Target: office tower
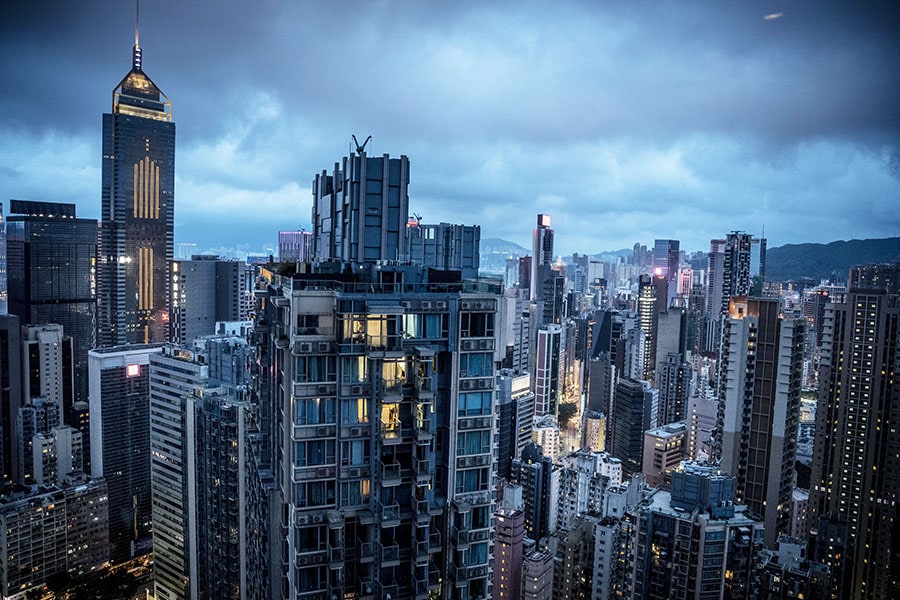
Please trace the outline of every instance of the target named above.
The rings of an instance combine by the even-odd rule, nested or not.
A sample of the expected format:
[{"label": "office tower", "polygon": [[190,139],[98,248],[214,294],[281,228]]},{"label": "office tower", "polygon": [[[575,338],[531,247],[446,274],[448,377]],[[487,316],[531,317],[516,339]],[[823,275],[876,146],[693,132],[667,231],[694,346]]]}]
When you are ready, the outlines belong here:
[{"label": "office tower", "polygon": [[686,309],[673,306],[657,314],[657,324],[656,351],[654,359],[655,366],[666,360],[669,354],[680,354],[685,355],[687,351],[692,349],[693,343],[691,332],[691,327],[689,321],[693,318]]},{"label": "office tower", "polygon": [[331,175],[324,170],[316,176],[312,184],[313,196],[312,220],[313,224],[313,259],[351,262],[360,264],[378,261],[395,261],[404,259],[408,253],[406,246],[406,228],[408,208],[409,159],[405,156],[393,159],[386,155],[379,157],[368,157],[362,147],[355,154],[335,164]]},{"label": "office tower", "polygon": [[175,129],[171,102],[143,71],[142,56],[136,29],[131,70],[112,92],[112,113],[103,114],[102,204],[98,269],[99,278],[97,328],[97,344],[101,347],[164,341],[167,331],[170,289],[170,263],[173,258]]},{"label": "office tower", "polygon": [[530,378],[527,373],[519,374],[505,369],[497,373],[497,401],[499,412],[497,421],[498,437],[498,450],[497,455],[498,477],[505,479],[510,477],[512,460],[521,455],[522,448],[531,440],[534,418],[534,395],[530,388]]},{"label": "office tower", "polygon": [[283,262],[310,262],[312,258],[312,232],[301,230],[297,231],[282,231],[278,232],[278,261]]},{"label": "office tower", "polygon": [[541,293],[543,282],[550,274],[553,263],[553,242],[554,232],[552,228],[550,215],[544,214],[537,214],[537,226],[533,231],[530,288],[530,297],[534,303],[542,300]]},{"label": "office tower", "polygon": [[533,443],[529,443],[523,450],[521,456],[512,462],[512,480],[522,486],[522,490],[524,501],[525,523],[526,535],[533,540],[538,540],[551,532],[550,522],[551,507],[550,503],[552,483],[552,460],[543,454],[543,448]]},{"label": "office tower", "polygon": [[[661,276],[666,280],[667,292],[667,296],[669,300],[674,299],[678,294],[680,255],[680,242],[677,240],[664,240],[656,239],[654,245],[652,263],[652,274],[656,276]],[[665,310],[668,305],[662,308]]]},{"label": "office tower", "polygon": [[480,254],[480,226],[469,226],[444,223],[429,225],[413,220],[406,226],[406,244],[409,260],[418,264],[438,269],[460,271],[463,279],[473,279],[478,277]]},{"label": "office tower", "polygon": [[896,424],[900,418],[896,370],[900,356],[897,343],[897,332],[900,325],[900,298],[881,289],[851,288],[846,296],[835,298],[826,308],[822,347],[809,507],[810,527],[816,538],[815,558],[832,566],[837,592],[841,598],[881,598],[897,596],[897,545],[898,459],[897,446],[900,441]]},{"label": "office tower", "polygon": [[691,382],[693,371],[688,363],[684,362],[681,354],[669,353],[664,362],[659,363],[656,370],[656,387],[659,391],[659,411],[657,421],[662,424],[671,423],[685,419],[687,406],[691,391]]},{"label": "office tower", "polygon": [[223,260],[213,255],[205,256],[195,255],[189,260],[172,262],[172,296],[170,300],[169,339],[175,344],[190,345],[196,338],[215,334],[216,322],[246,321],[248,317],[245,294],[247,273],[244,265],[241,261]]},{"label": "office tower", "polygon": [[767,547],[772,548],[778,535],[790,531],[790,495],[794,483],[797,434],[802,376],[805,324],[802,319],[782,318],[777,299],[758,299],[732,296],[730,313],[723,321],[722,345],[720,354],[718,387],[720,435],[722,469],[735,476],[735,499],[764,517]]},{"label": "office tower", "polygon": [[560,368],[562,336],[562,328],[557,324],[544,325],[537,331],[535,353],[534,374],[535,416],[550,415],[556,416],[558,407],[560,388]]},{"label": "office tower", "polygon": [[14,315],[0,314],[0,437],[3,441],[0,445],[0,465],[2,469],[0,485],[5,486],[14,483],[18,461],[16,428],[18,415],[22,400],[21,337],[19,319]]},{"label": "office tower", "polygon": [[109,527],[110,561],[120,563],[149,551],[151,524],[149,385],[149,357],[163,349],[161,344],[147,345],[132,345],[92,350],[89,354],[90,444],[92,477],[105,477],[109,495]]},{"label": "office tower", "polygon": [[667,424],[644,432],[643,445],[642,472],[646,478],[647,485],[651,487],[663,487],[667,482],[668,476],[685,458],[686,423],[682,421]]},{"label": "office tower", "polygon": [[6,247],[6,226],[4,220],[3,205],[0,201],[0,315],[7,315],[8,307],[7,270]]},{"label": "office tower", "polygon": [[656,426],[654,417],[658,400],[658,394],[647,382],[626,377],[622,377],[616,385],[612,417],[613,421],[610,425],[610,447],[612,456],[622,461],[625,477],[641,471],[644,432]]},{"label": "office tower", "polygon": [[[72,357],[74,369],[74,401],[87,401],[87,352],[95,346],[97,226],[97,220],[77,218],[74,204],[12,200],[10,205],[11,213],[7,220],[7,250],[9,286],[9,312],[18,316],[23,324],[40,324],[55,323],[62,326],[64,334],[72,338]],[[69,412],[73,399],[64,404]]]},{"label": "office tower", "polygon": [[55,577],[64,575],[81,576],[96,572],[105,567],[108,560],[108,508],[106,484],[102,481],[82,481],[62,488],[54,486],[40,488],[35,492],[18,492],[4,496],[0,501],[0,558],[0,596],[6,598],[41,597],[41,588]]},{"label": "office tower", "polygon": [[650,381],[656,365],[656,353],[658,330],[658,317],[660,310],[659,301],[661,292],[665,296],[665,279],[659,276],[652,277],[648,275],[640,275],[637,303],[638,324],[644,333],[644,361],[641,378]]},{"label": "office tower", "polygon": [[525,519],[523,510],[504,507],[500,507],[496,512],[496,529],[495,558],[493,580],[493,598],[500,600],[517,600],[521,597],[522,585],[523,542],[525,531]]},{"label": "office tower", "polygon": [[711,598],[749,598],[755,575],[756,554],[762,547],[763,525],[747,507],[733,503],[734,479],[715,468],[687,463],[683,470],[674,472],[671,491],[656,490],[636,507],[634,559],[631,574],[631,599]]}]

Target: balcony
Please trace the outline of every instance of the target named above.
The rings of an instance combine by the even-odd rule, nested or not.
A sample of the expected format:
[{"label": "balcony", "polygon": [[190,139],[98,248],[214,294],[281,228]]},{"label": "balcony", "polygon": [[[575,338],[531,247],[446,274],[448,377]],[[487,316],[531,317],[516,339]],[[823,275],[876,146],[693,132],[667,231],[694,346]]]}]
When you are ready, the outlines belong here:
[{"label": "balcony", "polygon": [[368,563],[374,561],[374,546],[373,542],[360,542],[358,547],[359,561],[363,563]]},{"label": "balcony", "polygon": [[429,537],[429,552],[434,553],[440,551],[442,546],[441,541],[441,537],[439,532],[432,532]]},{"label": "balcony", "polygon": [[466,550],[469,546],[469,532],[466,530],[461,530],[454,527],[451,530],[451,538],[457,550]]},{"label": "balcony", "polygon": [[399,484],[401,480],[401,466],[399,462],[395,461],[395,462],[386,464],[381,462],[381,466],[382,486],[394,486]]},{"label": "balcony", "polygon": [[428,541],[416,541],[414,549],[415,560],[417,566],[423,566],[427,565],[430,559],[429,545]]},{"label": "balcony", "polygon": [[418,524],[426,523],[432,518],[429,509],[429,504],[428,500],[413,500],[413,508],[415,512],[415,517]]},{"label": "balcony", "polygon": [[400,524],[400,508],[398,504],[394,503],[386,505],[382,505],[379,501],[378,506],[378,516],[382,527],[394,527]]},{"label": "balcony", "polygon": [[344,552],[343,548],[331,548],[329,551],[329,567],[334,570],[343,568],[344,564]]},{"label": "balcony", "polygon": [[414,456],[413,464],[416,477],[419,482],[427,482],[431,477],[432,472],[431,467],[431,461],[427,459],[422,459]]},{"label": "balcony", "polygon": [[399,421],[389,422],[381,421],[380,424],[379,431],[382,443],[386,445],[392,445],[401,443],[402,427]]},{"label": "balcony", "polygon": [[399,586],[396,584],[387,584],[382,582],[376,583],[376,591],[378,598],[385,599],[390,598],[395,599],[399,598]]},{"label": "balcony", "polygon": [[377,544],[378,552],[378,558],[382,567],[393,566],[399,565],[400,561],[400,548],[398,544],[393,544],[385,545]]}]

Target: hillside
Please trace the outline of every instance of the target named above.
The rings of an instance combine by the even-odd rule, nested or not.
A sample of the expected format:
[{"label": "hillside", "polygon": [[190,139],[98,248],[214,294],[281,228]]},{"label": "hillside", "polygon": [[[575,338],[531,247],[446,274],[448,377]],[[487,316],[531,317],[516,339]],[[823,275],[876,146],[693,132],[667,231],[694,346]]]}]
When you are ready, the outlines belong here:
[{"label": "hillside", "polygon": [[817,282],[826,278],[836,281],[845,281],[850,267],[863,264],[884,263],[900,260],[900,237],[893,238],[841,241],[832,242],[827,244],[790,244],[775,248],[768,248],[766,255],[766,279],[772,281],[786,281],[807,278]]}]

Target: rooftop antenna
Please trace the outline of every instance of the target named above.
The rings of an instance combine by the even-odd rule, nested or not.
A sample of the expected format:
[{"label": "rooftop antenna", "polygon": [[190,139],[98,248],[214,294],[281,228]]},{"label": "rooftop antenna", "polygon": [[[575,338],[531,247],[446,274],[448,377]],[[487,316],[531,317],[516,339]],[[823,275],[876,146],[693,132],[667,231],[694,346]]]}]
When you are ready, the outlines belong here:
[{"label": "rooftop antenna", "polygon": [[365,140],[362,145],[360,145],[354,133],[352,137],[354,143],[356,147],[356,152],[361,155],[365,150],[366,145],[372,140],[372,136],[370,134]]},{"label": "rooftop antenna", "polygon": [[136,70],[141,71],[142,65],[142,52],[139,43],[139,0],[136,0],[136,10],[135,33],[135,41],[133,49],[133,68]]}]

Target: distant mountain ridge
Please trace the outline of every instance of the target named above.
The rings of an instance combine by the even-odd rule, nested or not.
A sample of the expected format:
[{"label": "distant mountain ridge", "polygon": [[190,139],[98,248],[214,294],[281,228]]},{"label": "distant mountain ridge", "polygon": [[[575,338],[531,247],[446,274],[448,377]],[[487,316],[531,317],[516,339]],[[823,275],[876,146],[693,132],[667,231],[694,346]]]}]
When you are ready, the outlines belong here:
[{"label": "distant mountain ridge", "polygon": [[849,270],[853,266],[877,263],[889,263],[900,259],[900,236],[891,238],[839,241],[824,244],[812,243],[790,244],[774,248],[768,248],[766,254],[766,279],[772,281],[795,281],[806,278],[817,282],[822,279],[829,279],[833,281],[845,281]]},{"label": "distant mountain ridge", "polygon": [[[772,281],[796,281],[807,279],[817,282],[823,279],[845,282],[850,267],[857,265],[879,263],[889,263],[900,259],[900,236],[890,238],[838,241],[823,244],[817,243],[787,244],[783,246],[767,248],[766,257],[766,279]],[[499,238],[485,238],[479,243],[483,270],[501,272],[505,269],[505,258],[529,255],[530,250],[510,241]],[[598,258],[605,255],[630,256],[633,249],[618,250],[592,253],[591,257]],[[705,259],[694,264],[695,268],[706,268]]]}]

